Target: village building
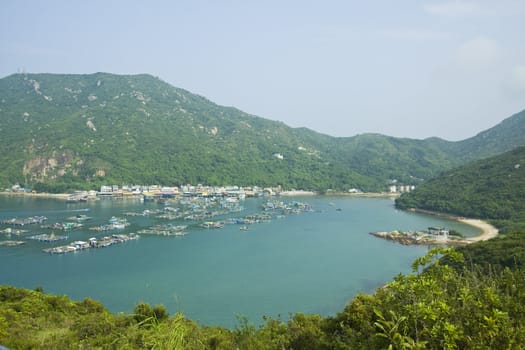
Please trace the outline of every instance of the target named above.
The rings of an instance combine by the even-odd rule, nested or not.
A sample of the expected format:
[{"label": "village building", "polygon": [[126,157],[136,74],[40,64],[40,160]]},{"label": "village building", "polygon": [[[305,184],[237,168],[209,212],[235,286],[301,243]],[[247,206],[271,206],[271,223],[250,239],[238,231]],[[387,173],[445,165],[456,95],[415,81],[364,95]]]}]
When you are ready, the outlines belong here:
[{"label": "village building", "polygon": [[440,227],[428,227],[428,234],[436,237],[437,239],[444,240],[448,239],[450,233],[448,229]]}]

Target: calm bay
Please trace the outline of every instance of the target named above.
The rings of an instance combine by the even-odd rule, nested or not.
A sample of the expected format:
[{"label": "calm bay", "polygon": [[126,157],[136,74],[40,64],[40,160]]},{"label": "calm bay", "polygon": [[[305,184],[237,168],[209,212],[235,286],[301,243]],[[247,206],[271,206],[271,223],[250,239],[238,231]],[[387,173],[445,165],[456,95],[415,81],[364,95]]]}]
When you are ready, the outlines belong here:
[{"label": "calm bay", "polygon": [[[428,248],[424,246],[404,246],[368,235],[372,231],[425,229],[429,226],[443,226],[460,231],[467,237],[478,233],[477,229],[460,223],[436,217],[395,210],[392,198],[374,198],[314,196],[297,198],[279,198],[283,201],[295,200],[311,204],[313,211],[273,219],[269,222],[251,225],[247,231],[239,230],[239,225],[226,225],[221,229],[191,228],[185,237],[143,236],[139,239],[105,248],[87,250],[60,255],[45,254],[41,250],[53,244],[31,241],[16,247],[0,247],[0,283],[33,289],[39,285],[48,293],[65,294],[76,300],[90,297],[101,302],[112,312],[132,312],[138,301],[165,305],[171,314],[179,311],[201,324],[231,327],[236,325],[236,315],[244,315],[253,323],[261,323],[263,315],[287,318],[289,313],[299,312],[332,315],[342,310],[346,302],[360,292],[368,293],[401,273],[409,272],[411,263],[417,257],[425,254]],[[122,216],[125,212],[159,208],[159,204],[134,200],[101,200],[76,204],[66,204],[63,200],[25,197],[0,196],[0,220],[38,215],[48,216],[48,223],[62,222],[73,215],[85,214],[94,217],[81,229],[67,232],[68,242],[103,235],[86,227],[105,224],[112,216]],[[151,216],[127,218],[131,225],[119,233],[128,233],[169,221]],[[244,212],[229,215],[237,217],[261,211],[261,205],[267,198],[243,200]],[[36,225],[22,227],[30,231],[19,236],[0,233],[0,240],[22,240],[33,234],[51,232]],[[1,225],[2,230],[9,226]]]}]

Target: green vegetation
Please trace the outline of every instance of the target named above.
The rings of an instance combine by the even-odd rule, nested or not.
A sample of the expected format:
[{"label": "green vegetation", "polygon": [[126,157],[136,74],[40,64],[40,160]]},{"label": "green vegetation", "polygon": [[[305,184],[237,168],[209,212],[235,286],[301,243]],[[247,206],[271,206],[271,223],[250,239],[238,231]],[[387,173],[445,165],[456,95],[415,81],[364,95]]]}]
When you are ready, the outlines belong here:
[{"label": "green vegetation", "polygon": [[[440,139],[412,140],[369,134],[345,138],[335,138],[302,128],[293,129],[283,124],[247,114],[234,108],[219,106],[202,97],[174,87],[150,75],[135,75],[131,76],[98,73],[89,75],[15,74],[0,80],[0,108],[2,117],[0,121],[0,186],[5,187],[17,183],[47,192],[65,192],[75,189],[96,189],[102,184],[155,184],[172,185],[205,183],[211,185],[281,185],[286,189],[324,190],[331,189],[344,191],[353,188],[369,191],[384,191],[391,178],[407,184],[416,184],[445,170],[470,160],[505,151],[523,143],[522,132],[525,127],[525,111],[513,116],[495,128],[463,142],[448,142]],[[280,160],[275,154],[284,155]]]},{"label": "green vegetation", "polygon": [[525,147],[519,147],[504,154],[472,163],[468,165],[446,172],[440,176],[421,185],[414,191],[403,195],[396,200],[396,205],[401,209],[416,208],[469,217],[488,219],[504,232],[514,232],[525,228],[525,166]]},{"label": "green vegetation", "polygon": [[[488,241],[484,241],[463,247],[457,248],[458,252],[464,254],[466,266],[478,265],[484,268],[489,274],[491,268],[495,266],[500,267],[514,269],[518,268],[523,269],[525,266],[525,240],[523,239],[525,231],[519,231],[503,235],[500,235]],[[458,268],[463,266],[455,263],[449,259],[443,260],[449,264]]]},{"label": "green vegetation", "polygon": [[[336,138],[252,116],[232,108],[217,106],[204,98],[176,88],[148,75],[124,76],[98,73],[90,75],[17,74],[0,80],[0,148],[0,186],[21,183],[40,191],[61,192],[112,183],[177,184],[190,183],[254,185],[282,185],[286,188],[343,190],[354,187],[369,191],[383,190],[390,178],[407,183],[418,183],[454,166],[509,150],[524,143],[525,111],[512,116],[496,127],[462,142],[448,142],[440,139],[412,140],[369,134],[346,138]],[[65,296],[47,295],[39,286],[33,291],[0,285],[0,344],[17,349],[344,349],[522,349],[525,339],[525,246],[523,238],[525,222],[525,146],[501,155],[451,170],[399,198],[396,203],[399,208],[419,208],[453,214],[489,219],[504,231],[514,233],[454,250],[434,250],[414,262],[412,274],[399,276],[372,295],[358,295],[338,314],[330,317],[296,314],[285,320],[267,318],[262,326],[256,327],[240,316],[238,327],[233,330],[196,324],[179,313],[171,316],[162,305],[137,304],[133,314],[112,314],[94,300],[73,301]]]},{"label": "green vegetation", "polygon": [[[299,314],[290,316],[290,320],[266,319],[262,326],[256,327],[240,316],[238,325],[234,330],[199,325],[180,314],[169,316],[163,306],[152,307],[142,302],[136,305],[134,314],[111,314],[100,304],[90,299],[75,302],[66,297],[43,294],[41,289],[33,291],[6,286],[0,287],[0,343],[14,349],[84,348],[95,349],[340,349],[522,349],[525,342],[525,272],[523,268],[523,252],[518,258],[520,262],[509,267],[472,265],[473,260],[463,265],[463,256],[455,250],[431,250],[427,256],[419,258],[413,263],[413,274],[399,276],[372,295],[358,295],[339,313],[331,317]],[[479,257],[490,253],[489,245],[483,244],[467,253]],[[456,268],[446,264],[444,259],[435,260],[444,255]]]}]

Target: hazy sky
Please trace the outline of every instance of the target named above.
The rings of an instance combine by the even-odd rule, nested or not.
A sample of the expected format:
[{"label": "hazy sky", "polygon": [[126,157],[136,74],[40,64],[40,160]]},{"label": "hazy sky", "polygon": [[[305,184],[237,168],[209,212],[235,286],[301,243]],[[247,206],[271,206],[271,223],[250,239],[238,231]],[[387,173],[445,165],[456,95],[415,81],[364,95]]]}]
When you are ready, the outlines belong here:
[{"label": "hazy sky", "polygon": [[101,71],[122,74],[150,73],[173,85],[204,96],[216,103],[236,107],[248,113],[283,122],[294,127],[302,126],[334,136],[349,136],[370,132],[402,137],[422,138],[436,136],[451,140],[464,139],[495,125],[508,116],[525,109],[525,0],[464,1],[384,0],[379,1],[327,0],[320,1],[226,0],[121,1],[101,0],[80,1],[0,0],[0,78],[21,70],[34,73],[92,73]]}]

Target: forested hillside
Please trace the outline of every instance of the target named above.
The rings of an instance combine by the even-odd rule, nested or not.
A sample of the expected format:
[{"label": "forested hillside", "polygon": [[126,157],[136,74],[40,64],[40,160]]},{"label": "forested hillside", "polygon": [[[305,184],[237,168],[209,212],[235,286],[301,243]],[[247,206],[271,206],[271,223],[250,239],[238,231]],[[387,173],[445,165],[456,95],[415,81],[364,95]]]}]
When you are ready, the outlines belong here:
[{"label": "forested hillside", "polygon": [[282,123],[250,115],[230,107],[218,106],[205,98],[172,86],[150,75],[117,75],[98,73],[86,75],[31,74],[15,74],[0,80],[0,163],[0,186],[5,187],[17,183],[43,190],[59,192],[82,188],[97,188],[102,184],[152,184],[175,185],[186,183],[203,183],[213,185],[281,185],[287,188],[322,190],[330,189],[345,190],[356,188],[366,191],[384,191],[391,180],[414,185],[435,176],[440,172],[469,160],[496,153],[524,143],[523,136],[516,134],[525,124],[523,112],[489,132],[465,141],[470,149],[467,155],[461,152],[467,145],[436,139],[421,140],[403,139],[374,134],[368,134],[345,138],[335,138],[302,128],[291,128]]},{"label": "forested hillside", "polygon": [[416,208],[470,217],[474,217],[491,220],[505,232],[525,227],[525,147],[520,147],[501,155],[478,161],[462,167],[449,171],[434,179],[428,181],[410,193],[404,194],[396,200],[396,205],[401,209]]},{"label": "forested hillside", "polygon": [[525,144],[525,111],[522,111],[504,120],[496,127],[486,130],[471,138],[459,142],[454,145],[454,153],[461,159],[466,162],[478,159],[485,158],[503,153],[509,151],[518,146]]}]

